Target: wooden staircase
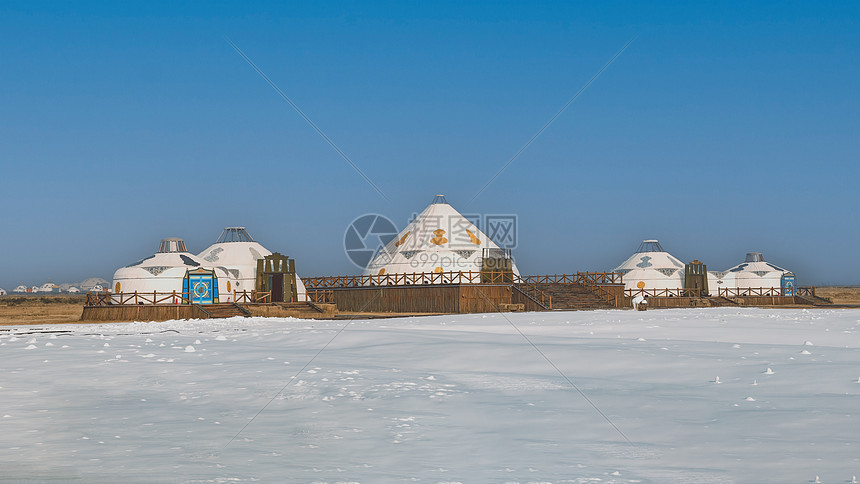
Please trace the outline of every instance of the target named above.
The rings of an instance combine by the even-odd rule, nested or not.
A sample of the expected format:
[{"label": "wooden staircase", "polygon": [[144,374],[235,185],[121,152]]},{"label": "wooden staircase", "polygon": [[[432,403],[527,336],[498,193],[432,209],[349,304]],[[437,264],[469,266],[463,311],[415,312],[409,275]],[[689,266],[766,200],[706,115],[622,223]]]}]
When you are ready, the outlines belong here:
[{"label": "wooden staircase", "polygon": [[303,302],[285,302],[273,303],[285,309],[291,310],[302,311],[313,311],[319,313],[323,313],[326,311],[316,304],[310,301]]},{"label": "wooden staircase", "polygon": [[816,306],[819,305],[832,305],[832,300],[811,294],[802,295],[796,295],[795,298],[796,301],[802,304],[808,304]]},{"label": "wooden staircase", "polygon": [[227,318],[239,316],[243,317],[247,317],[251,315],[249,311],[234,303],[218,303],[220,304],[202,305],[195,304],[196,307],[210,318]]},{"label": "wooden staircase", "polygon": [[533,285],[543,292],[551,296],[553,310],[604,309],[608,309],[616,307],[597,294],[587,285],[572,283],[567,284],[553,283],[549,284],[539,283]]},{"label": "wooden staircase", "polygon": [[524,297],[531,301],[538,307],[544,310],[552,310],[553,306],[552,297],[548,294],[544,292],[534,284],[517,283],[511,285],[512,290],[516,291]]}]

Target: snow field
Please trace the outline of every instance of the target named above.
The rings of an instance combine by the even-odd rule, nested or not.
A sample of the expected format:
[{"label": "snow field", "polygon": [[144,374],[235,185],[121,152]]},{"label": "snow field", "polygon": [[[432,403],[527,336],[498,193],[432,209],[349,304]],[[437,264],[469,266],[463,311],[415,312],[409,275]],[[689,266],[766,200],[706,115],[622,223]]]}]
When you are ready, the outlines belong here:
[{"label": "snow field", "polygon": [[[346,322],[264,318],[11,328],[0,333],[0,480],[115,482],[751,482],[849,482],[860,470],[860,333],[860,310],[693,309],[689,310],[607,311],[466,315],[353,321],[300,375],[292,379]],[[613,423],[608,422],[508,322],[514,323]],[[267,407],[228,445],[230,441],[263,407]]]}]

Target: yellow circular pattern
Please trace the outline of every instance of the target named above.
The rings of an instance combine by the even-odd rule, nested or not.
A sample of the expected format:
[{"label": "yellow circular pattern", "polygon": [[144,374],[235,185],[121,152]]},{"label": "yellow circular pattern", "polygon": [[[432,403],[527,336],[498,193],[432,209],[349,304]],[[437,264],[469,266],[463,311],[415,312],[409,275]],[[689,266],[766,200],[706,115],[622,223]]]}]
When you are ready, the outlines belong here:
[{"label": "yellow circular pattern", "polygon": [[644,289],[645,285],[644,281],[640,281],[637,283],[637,287],[640,289]]}]

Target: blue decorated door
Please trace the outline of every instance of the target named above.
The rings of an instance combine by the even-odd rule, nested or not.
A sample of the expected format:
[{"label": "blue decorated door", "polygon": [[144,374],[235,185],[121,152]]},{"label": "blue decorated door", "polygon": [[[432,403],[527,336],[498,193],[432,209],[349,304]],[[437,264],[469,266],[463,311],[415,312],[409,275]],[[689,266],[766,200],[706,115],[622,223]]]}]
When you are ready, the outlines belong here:
[{"label": "blue decorated door", "polygon": [[218,296],[217,279],[212,271],[201,269],[187,272],[183,286],[183,290],[188,296],[192,304],[212,304],[218,302]]},{"label": "blue decorated door", "polygon": [[785,296],[794,296],[796,293],[796,280],[794,274],[788,273],[783,275],[781,279],[782,293]]}]

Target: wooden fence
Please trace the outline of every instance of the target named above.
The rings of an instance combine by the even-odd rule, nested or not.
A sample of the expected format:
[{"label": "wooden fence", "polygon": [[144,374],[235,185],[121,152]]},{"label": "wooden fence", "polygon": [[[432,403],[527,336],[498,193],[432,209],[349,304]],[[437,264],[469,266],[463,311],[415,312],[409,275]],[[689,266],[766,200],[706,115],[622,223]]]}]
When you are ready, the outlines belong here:
[{"label": "wooden fence", "polygon": [[85,305],[91,307],[100,306],[123,305],[148,305],[171,304],[190,304],[191,300],[191,293],[187,292],[178,292],[174,291],[170,292],[135,292],[129,293],[114,293],[92,292],[87,293]]},{"label": "wooden fence", "polygon": [[600,285],[619,284],[623,283],[621,273],[608,272],[579,272],[572,274],[524,276],[503,272],[457,271],[453,272],[406,273],[374,275],[313,277],[301,278],[307,290],[354,287],[389,286],[439,284],[567,284]]},{"label": "wooden fence", "polygon": [[637,296],[650,297],[703,297],[703,289],[673,289],[665,288],[663,289],[625,289],[624,293],[626,298],[632,298]]},{"label": "wooden fence", "polygon": [[[109,293],[97,292],[90,292],[86,294],[85,306],[93,307],[123,305],[186,305],[192,302],[191,293],[174,291],[170,292],[138,292]],[[234,291],[232,301],[240,304],[271,303],[271,292],[253,291]]]}]

